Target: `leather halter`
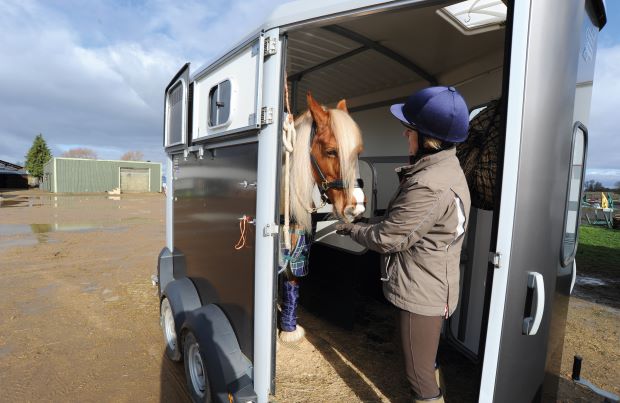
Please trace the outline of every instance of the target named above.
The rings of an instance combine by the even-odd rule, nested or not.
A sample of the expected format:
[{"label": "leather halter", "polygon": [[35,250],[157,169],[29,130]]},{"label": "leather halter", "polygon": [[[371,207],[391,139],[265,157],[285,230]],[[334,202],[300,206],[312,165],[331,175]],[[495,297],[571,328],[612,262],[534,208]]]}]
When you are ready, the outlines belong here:
[{"label": "leather halter", "polygon": [[[328,202],[332,203],[327,195],[327,191],[330,189],[345,189],[348,187],[346,182],[341,179],[337,179],[333,181],[328,182],[319,165],[314,156],[310,152],[310,158],[313,166],[317,173],[319,177],[321,182],[317,184],[321,197],[322,201],[326,203]],[[313,120],[311,131],[310,140],[310,146],[311,148],[316,132],[316,124]],[[360,178],[358,178],[354,187],[357,188],[363,188],[363,180]]]}]

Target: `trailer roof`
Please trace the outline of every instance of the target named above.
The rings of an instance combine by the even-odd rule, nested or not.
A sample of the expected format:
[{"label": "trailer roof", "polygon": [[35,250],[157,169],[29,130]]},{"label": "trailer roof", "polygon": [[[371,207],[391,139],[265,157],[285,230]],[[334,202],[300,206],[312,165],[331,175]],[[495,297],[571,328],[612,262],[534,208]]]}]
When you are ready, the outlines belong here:
[{"label": "trailer roof", "polygon": [[[231,53],[236,49],[256,37],[262,32],[278,27],[286,29],[291,26],[319,21],[327,16],[331,17],[359,12],[365,12],[370,13],[392,3],[401,6],[413,5],[417,3],[436,4],[442,3],[441,1],[417,0],[296,0],[281,5],[275,8],[263,24],[251,31],[233,46],[223,53],[216,56],[191,73],[192,80],[211,66]],[[606,9],[604,0],[591,0],[601,30],[606,22]],[[444,5],[455,4],[464,0],[445,1]],[[506,0],[502,0],[505,4]]]}]

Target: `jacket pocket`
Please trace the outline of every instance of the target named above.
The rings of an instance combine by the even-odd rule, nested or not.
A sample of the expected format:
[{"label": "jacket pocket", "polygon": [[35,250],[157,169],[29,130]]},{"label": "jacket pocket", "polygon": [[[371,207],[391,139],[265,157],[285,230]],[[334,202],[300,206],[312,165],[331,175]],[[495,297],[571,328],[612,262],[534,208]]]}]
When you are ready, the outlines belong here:
[{"label": "jacket pocket", "polygon": [[381,281],[389,281],[391,276],[393,261],[393,255],[395,254],[389,254],[382,259],[383,261],[381,267]]}]

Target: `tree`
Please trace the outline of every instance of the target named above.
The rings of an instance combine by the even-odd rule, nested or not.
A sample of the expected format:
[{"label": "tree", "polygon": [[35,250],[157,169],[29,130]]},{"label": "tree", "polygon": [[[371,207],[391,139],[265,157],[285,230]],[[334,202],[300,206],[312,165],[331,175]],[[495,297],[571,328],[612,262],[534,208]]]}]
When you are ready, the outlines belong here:
[{"label": "tree", "polygon": [[585,191],[593,192],[594,191],[602,191],[606,190],[606,189],[601,182],[593,180],[587,180],[589,181],[585,181],[584,185]]},{"label": "tree", "polygon": [[70,149],[62,153],[61,157],[73,158],[96,159],[98,156],[94,150],[87,148],[79,147],[77,148]]},{"label": "tree", "polygon": [[123,154],[120,159],[126,161],[142,161],[144,157],[144,154],[140,151],[128,151]]},{"label": "tree", "polygon": [[52,157],[51,152],[41,134],[39,133],[35,138],[31,147],[26,156],[26,162],[25,167],[29,174],[40,179],[43,175],[43,167]]}]

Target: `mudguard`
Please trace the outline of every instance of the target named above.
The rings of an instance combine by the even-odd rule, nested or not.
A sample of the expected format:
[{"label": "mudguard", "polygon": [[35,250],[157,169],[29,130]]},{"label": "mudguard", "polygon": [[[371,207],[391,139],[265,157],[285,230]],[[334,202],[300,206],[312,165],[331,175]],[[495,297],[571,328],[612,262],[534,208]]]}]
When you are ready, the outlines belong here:
[{"label": "mudguard", "polygon": [[236,335],[228,319],[222,310],[216,304],[209,304],[189,313],[182,331],[190,330],[196,336],[206,367],[214,401],[229,403],[229,392],[233,402],[255,402],[257,398],[252,386],[252,363],[241,351]]},{"label": "mudguard", "polygon": [[168,298],[173,312],[175,325],[175,331],[177,335],[182,335],[183,324],[187,321],[187,317],[189,313],[196,310],[201,307],[201,302],[196,289],[194,285],[190,279],[186,277],[178,280],[173,280],[166,285],[164,290],[162,296]]},{"label": "mudguard", "polygon": [[180,279],[185,277],[185,256],[176,248],[172,252],[165,246],[161,251],[158,258],[158,289],[160,297],[164,296],[162,292],[166,289],[167,285],[176,279]]}]

